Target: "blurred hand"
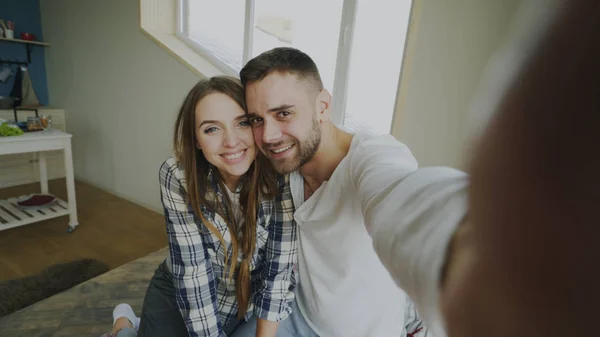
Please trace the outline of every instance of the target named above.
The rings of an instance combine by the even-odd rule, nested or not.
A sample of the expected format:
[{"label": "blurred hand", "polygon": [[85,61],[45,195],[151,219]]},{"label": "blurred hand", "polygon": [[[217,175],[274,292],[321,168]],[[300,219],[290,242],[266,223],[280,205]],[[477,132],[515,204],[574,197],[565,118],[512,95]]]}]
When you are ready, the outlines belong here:
[{"label": "blurred hand", "polygon": [[454,237],[441,300],[449,337],[543,336],[547,337],[582,336],[596,333],[600,299],[600,205],[600,0],[567,1],[541,43],[513,83],[476,147],[471,166],[470,208],[469,217]]}]

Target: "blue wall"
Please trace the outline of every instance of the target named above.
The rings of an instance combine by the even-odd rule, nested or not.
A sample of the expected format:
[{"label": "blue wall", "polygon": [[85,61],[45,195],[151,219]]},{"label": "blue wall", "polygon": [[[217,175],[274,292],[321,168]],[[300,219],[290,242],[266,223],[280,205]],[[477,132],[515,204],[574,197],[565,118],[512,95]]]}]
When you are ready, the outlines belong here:
[{"label": "blue wall", "polygon": [[[34,34],[38,40],[43,40],[40,9],[39,0],[0,0],[0,19],[15,21],[15,38],[20,38],[21,32],[28,32]],[[31,63],[28,67],[33,86],[39,100],[42,105],[49,105],[48,96],[44,52],[45,47],[37,46],[33,46],[31,56]],[[15,43],[0,41],[0,59],[26,61],[27,57],[24,45]],[[8,96],[13,87],[15,77],[14,75],[5,83],[0,83],[0,96]],[[11,68],[15,74],[17,65],[11,65]],[[1,69],[6,65],[0,65]]]}]

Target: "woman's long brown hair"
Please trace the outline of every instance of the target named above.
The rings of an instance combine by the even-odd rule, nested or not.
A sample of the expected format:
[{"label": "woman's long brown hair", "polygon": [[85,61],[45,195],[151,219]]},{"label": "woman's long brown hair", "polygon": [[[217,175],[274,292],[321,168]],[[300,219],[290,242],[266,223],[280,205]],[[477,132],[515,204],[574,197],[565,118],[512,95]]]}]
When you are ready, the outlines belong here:
[{"label": "woman's long brown hair", "polygon": [[[240,196],[240,203],[244,216],[244,222],[239,224],[236,218],[234,207],[218,170],[213,170],[213,174],[217,175],[219,187],[226,201],[222,205],[215,196],[216,192],[213,188],[208,178],[208,174],[210,165],[203,154],[196,146],[196,132],[195,109],[200,100],[212,93],[219,93],[227,95],[246,111],[244,91],[239,81],[233,77],[219,76],[201,80],[195,85],[188,94],[181,107],[175,123],[174,142],[174,150],[176,159],[183,168],[185,173],[187,192],[187,202],[192,208],[195,214],[209,231],[217,237],[225,250],[225,271],[223,276],[231,280],[235,273],[240,247],[243,258],[236,279],[236,294],[239,308],[238,317],[243,318],[249,306],[250,300],[250,266],[256,244],[256,232],[257,210],[260,201],[264,198],[273,198],[277,191],[275,174],[267,160],[259,153],[242,180],[242,186]],[[232,249],[231,254],[226,250],[226,246],[223,236],[215,226],[202,214],[201,205],[210,211],[217,213],[225,220],[231,235],[231,241]]]}]

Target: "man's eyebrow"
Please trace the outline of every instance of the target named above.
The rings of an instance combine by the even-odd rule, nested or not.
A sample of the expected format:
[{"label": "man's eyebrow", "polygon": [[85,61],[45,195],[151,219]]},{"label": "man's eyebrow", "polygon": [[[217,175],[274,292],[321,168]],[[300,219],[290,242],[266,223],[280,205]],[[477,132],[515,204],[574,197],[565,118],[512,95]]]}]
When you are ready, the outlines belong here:
[{"label": "man's eyebrow", "polygon": [[[291,109],[295,107],[295,105],[287,104],[282,104],[282,105],[272,108],[271,107],[268,111],[269,113],[282,111]],[[249,118],[261,118],[257,113],[253,112],[249,112],[245,115]]]},{"label": "man's eyebrow", "polygon": [[277,107],[272,108],[267,111],[272,112],[276,112],[284,110],[286,110],[290,109],[294,107],[294,105],[284,104],[281,105]]}]

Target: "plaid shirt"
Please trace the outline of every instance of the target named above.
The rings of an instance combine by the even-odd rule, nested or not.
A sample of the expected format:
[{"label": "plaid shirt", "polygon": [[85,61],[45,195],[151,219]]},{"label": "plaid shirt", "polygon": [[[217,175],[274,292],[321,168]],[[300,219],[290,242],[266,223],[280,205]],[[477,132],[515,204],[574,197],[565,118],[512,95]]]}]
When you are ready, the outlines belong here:
[{"label": "plaid shirt", "polygon": [[405,329],[401,335],[401,337],[433,337],[429,332],[427,327],[423,321],[412,300],[406,295],[405,314]]},{"label": "plaid shirt", "polygon": [[[218,214],[209,211],[201,205],[203,215],[214,224],[224,238],[227,247],[223,247],[217,237],[209,231],[195,215],[191,207],[186,204],[186,186],[184,173],[174,158],[170,158],[161,166],[160,173],[161,197],[165,214],[170,252],[170,263],[176,294],[176,301],[191,337],[202,336],[225,336],[223,329],[238,313],[238,304],[236,299],[235,278],[230,280],[224,276],[225,267],[224,263],[225,251],[231,256],[231,234],[223,218]],[[295,284],[293,272],[297,259],[296,225],[293,218],[293,204],[287,176],[279,176],[279,190],[275,200],[261,200],[257,212],[257,245],[251,263],[251,279],[252,303],[246,314],[246,320],[254,313],[257,317],[271,321],[279,321],[287,318],[291,311],[289,303],[294,297],[292,290]],[[223,196],[212,174],[208,177],[216,192],[216,197],[222,200]],[[241,255],[238,260],[238,267],[241,260]]]}]

